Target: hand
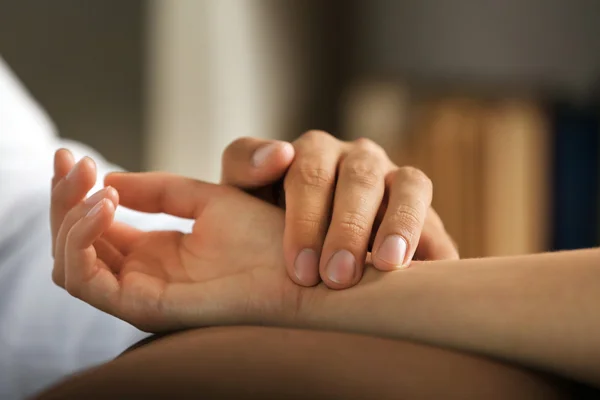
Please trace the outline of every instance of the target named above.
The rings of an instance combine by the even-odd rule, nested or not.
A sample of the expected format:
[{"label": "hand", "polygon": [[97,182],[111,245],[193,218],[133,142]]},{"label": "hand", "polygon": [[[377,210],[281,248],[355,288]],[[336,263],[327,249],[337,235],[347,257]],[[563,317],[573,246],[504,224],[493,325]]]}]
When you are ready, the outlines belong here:
[{"label": "hand", "polygon": [[222,183],[245,189],[262,199],[275,204],[282,204],[281,184],[283,180],[286,212],[284,239],[284,253],[288,274],[299,285],[310,286],[317,284],[320,279],[330,288],[341,289],[355,285],[361,279],[368,249],[373,249],[371,261],[376,268],[385,271],[408,265],[413,258],[433,260],[458,258],[457,250],[436,212],[430,207],[432,196],[432,183],[420,170],[410,167],[399,168],[390,161],[383,149],[370,140],[362,139],[352,142],[343,142],[324,132],[310,130],[293,143],[246,138],[235,141],[224,151]]},{"label": "hand", "polygon": [[[85,195],[93,187],[96,178],[95,165],[91,159],[85,157],[73,168],[74,160],[69,151],[61,150],[56,153],[51,206],[51,217],[55,260],[53,274],[54,281],[74,296],[143,330],[154,331],[178,329],[192,326],[281,322],[293,317],[303,291],[308,291],[289,280],[284,269],[281,242],[283,231],[283,211],[234,188],[209,184],[181,177],[160,173],[108,175],[105,182],[108,186],[86,199]],[[155,213],[161,212],[196,220],[191,235],[173,231],[143,232],[113,220],[115,209],[119,204],[139,211]]]}]

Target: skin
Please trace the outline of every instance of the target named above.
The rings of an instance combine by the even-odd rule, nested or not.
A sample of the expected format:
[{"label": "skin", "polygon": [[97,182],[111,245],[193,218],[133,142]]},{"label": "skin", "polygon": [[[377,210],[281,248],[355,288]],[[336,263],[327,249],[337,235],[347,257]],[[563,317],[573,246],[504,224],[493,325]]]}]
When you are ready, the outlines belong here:
[{"label": "skin", "polygon": [[420,170],[410,167],[399,167],[391,162],[382,148],[366,138],[351,142],[343,142],[322,131],[309,131],[292,143],[245,138],[233,142],[223,154],[222,183],[250,191],[259,198],[277,205],[283,200],[286,208],[283,241],[284,256],[288,274],[293,281],[304,286],[313,286],[320,282],[333,289],[344,289],[357,284],[361,279],[368,251],[372,251],[371,263],[375,268],[386,271],[408,266],[414,257],[418,259],[458,259],[458,252],[435,210],[431,209],[432,191],[431,181]]},{"label": "skin", "polygon": [[[64,204],[77,203],[62,220],[56,243],[55,280],[70,292],[88,303],[144,329],[155,331],[211,325],[256,324],[346,331],[411,340],[511,361],[600,387],[600,320],[596,305],[600,302],[600,249],[504,258],[415,262],[413,268],[384,272],[369,267],[361,282],[350,290],[332,291],[322,284],[315,287],[302,287],[290,281],[284,268],[283,250],[279,239],[283,233],[283,211],[231,187],[212,185],[177,176],[162,174],[115,174],[107,180],[120,196],[120,204],[146,212],[164,212],[197,220],[193,232],[188,235],[170,232],[141,233],[112,223],[116,200],[110,188],[96,199],[96,206],[84,202],[86,175],[95,176],[92,160],[84,160],[68,179],[60,179],[53,192],[52,211],[69,209]],[[66,194],[78,191],[80,199],[75,201]],[[99,207],[94,215],[87,214],[94,207]],[[61,221],[57,211],[54,221]]]},{"label": "skin", "polygon": [[296,319],[297,326],[340,330],[410,340],[510,361],[522,365],[600,387],[600,314],[596,306],[600,303],[600,248],[583,250],[520,256],[446,261],[422,262],[418,267],[389,273],[384,277],[373,269],[368,269],[360,285],[351,291],[334,292],[318,289],[301,309],[308,310]]},{"label": "skin", "polygon": [[113,361],[70,378],[35,398],[40,400],[59,399],[101,399],[116,398],[139,399],[195,398],[226,399],[410,399],[528,399],[580,399],[565,382],[536,373],[491,360],[402,341],[341,333],[277,328],[236,326],[197,329],[171,335],[125,354]]},{"label": "skin", "polygon": [[[249,316],[262,315],[265,323],[286,309],[296,309],[303,288],[290,280],[284,268],[281,241],[284,223],[282,210],[234,188],[208,184],[166,174],[114,174],[107,178],[108,186],[84,201],[85,195],[95,183],[95,165],[91,159],[84,158],[64,177],[57,179],[52,194],[52,230],[55,235],[55,260],[53,272],[54,282],[76,297],[84,299],[100,309],[126,320],[147,331],[164,331],[196,326],[198,315],[205,319],[205,325],[260,322]],[[196,220],[192,234],[177,232],[143,232],[113,221],[116,204],[147,212],[164,212]],[[65,172],[70,161],[68,151],[57,152],[56,173]]]}]

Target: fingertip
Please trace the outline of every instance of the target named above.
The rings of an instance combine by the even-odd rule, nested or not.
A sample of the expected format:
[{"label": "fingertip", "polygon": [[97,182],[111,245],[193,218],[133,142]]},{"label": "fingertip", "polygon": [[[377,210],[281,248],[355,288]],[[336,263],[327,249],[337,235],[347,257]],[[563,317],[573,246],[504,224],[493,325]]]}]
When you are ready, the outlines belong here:
[{"label": "fingertip", "polygon": [[294,159],[295,155],[295,150],[292,144],[288,142],[282,141],[283,142],[279,142],[281,150],[280,149],[281,157],[282,161],[289,163]]},{"label": "fingertip", "polygon": [[105,207],[106,207],[106,212],[109,218],[108,219],[109,224],[112,224],[114,220],[116,209],[116,205],[111,201],[107,199],[107,203]]},{"label": "fingertip", "polygon": [[377,247],[372,257],[374,266],[378,269],[384,271],[389,271],[403,268],[409,264],[412,257],[407,258],[408,250],[408,242],[401,235],[395,234],[391,234],[386,236],[385,236],[381,243]]},{"label": "fingertip", "polygon": [[323,281],[330,289],[345,289],[353,286],[360,281],[362,274],[362,267],[357,261],[355,256],[350,251],[343,249],[334,253],[320,270],[320,274]]},{"label": "fingertip", "polygon": [[94,161],[90,158],[86,156],[80,160],[72,167],[68,173],[65,178],[65,181],[76,182],[77,188],[83,189],[87,192],[93,187],[96,181],[96,165]]},{"label": "fingertip", "polygon": [[101,200],[87,213],[85,218],[92,221],[92,223],[98,228],[93,229],[95,237],[94,240],[104,231],[109,228],[112,223],[114,219],[115,207],[112,201],[107,198]]},{"label": "fingertip", "polygon": [[105,187],[110,186],[119,190],[118,187],[119,184],[121,179],[125,174],[126,173],[120,172],[111,172],[104,177],[104,185]]},{"label": "fingertip", "polygon": [[318,284],[320,280],[319,273],[319,258],[317,253],[313,250],[308,248],[300,251],[295,258],[292,268],[288,270],[291,279],[299,285],[309,287]]},{"label": "fingertip", "polygon": [[103,209],[104,209],[106,214],[110,216],[111,218],[112,219],[116,210],[116,206],[114,202],[110,199],[107,198],[103,200],[104,204]]},{"label": "fingertip", "polygon": [[118,192],[114,187],[110,186],[106,186],[105,188],[106,192],[106,196],[112,203],[115,208],[118,206],[119,202],[119,196]]},{"label": "fingertip", "polygon": [[53,180],[54,184],[55,184],[68,174],[68,173],[73,167],[75,163],[74,157],[70,151],[64,148],[61,148],[56,151],[54,155],[54,160],[53,164],[54,170],[54,176]]},{"label": "fingertip", "polygon": [[380,271],[384,272],[388,272],[406,269],[410,266],[410,262],[408,262],[404,264],[391,264],[381,260],[376,257],[373,257],[372,262],[373,267]]},{"label": "fingertip", "polygon": [[111,212],[112,202],[104,197],[96,203],[93,207],[89,209],[85,215],[75,222],[69,229],[67,233],[65,246],[67,254],[85,249],[92,245],[109,225],[112,220],[112,210]]},{"label": "fingertip", "polygon": [[294,156],[294,149],[290,142],[278,141],[271,141],[261,146],[255,150],[252,156],[251,163],[254,168],[262,168],[269,167],[278,168],[283,167],[287,168],[291,162]]},{"label": "fingertip", "polygon": [[86,213],[85,218],[89,219],[93,219],[97,218],[101,215],[103,210],[106,206],[107,203],[113,204],[109,201],[107,202],[104,198],[100,200]]},{"label": "fingertip", "polygon": [[81,160],[82,168],[88,173],[93,173],[95,177],[96,168],[96,165],[95,161],[91,158],[87,156],[84,156]]},{"label": "fingertip", "polygon": [[70,150],[66,148],[59,148],[55,153],[55,158],[54,156],[55,161],[70,161],[74,163],[74,157]]}]

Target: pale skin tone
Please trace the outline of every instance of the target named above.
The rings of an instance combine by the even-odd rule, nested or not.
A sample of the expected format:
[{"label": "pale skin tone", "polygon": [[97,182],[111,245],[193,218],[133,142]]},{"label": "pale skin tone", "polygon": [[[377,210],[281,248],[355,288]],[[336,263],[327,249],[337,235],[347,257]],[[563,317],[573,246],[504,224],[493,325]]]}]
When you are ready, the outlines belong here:
[{"label": "pale skin tone", "polygon": [[[283,246],[280,242],[284,228],[284,213],[279,209],[230,187],[217,186],[166,174],[117,174],[109,177],[106,183],[112,186],[87,203],[81,201],[93,181],[93,163],[88,159],[67,179],[62,179],[69,166],[68,154],[57,157],[57,176],[53,197],[53,221],[57,231],[54,280],[70,292],[88,303],[146,330],[155,331],[220,324],[262,324],[357,332],[418,341],[507,360],[600,386],[600,317],[596,305],[600,303],[600,249],[507,258],[414,262],[410,268],[387,272],[368,267],[360,283],[350,290],[328,290],[323,283],[315,287],[301,287],[287,278]],[[168,233],[142,233],[112,222],[116,203],[146,212],[164,212],[197,220],[192,234]],[[69,190],[80,191],[79,199],[65,195]]]},{"label": "pale skin tone", "polygon": [[[280,203],[272,196],[281,190],[277,182],[283,181],[285,189],[286,217],[284,236],[284,253],[289,277],[299,285],[314,286],[321,278],[330,288],[343,289],[354,285],[361,279],[368,250],[373,252],[373,265],[382,270],[406,267],[415,255],[422,259],[458,259],[458,252],[436,213],[431,207],[431,182],[422,172],[410,167],[397,168],[381,148],[371,141],[343,142],[322,131],[309,131],[293,143],[243,138],[236,141],[227,148],[223,157],[223,183],[251,191],[257,197],[275,204]],[[66,242],[68,227],[99,203],[99,207],[115,207],[119,201],[115,188],[107,188],[82,202],[85,195],[95,183],[95,167],[92,160],[84,159],[75,166],[72,155],[67,150],[57,151],[53,183],[52,224],[54,248]],[[140,264],[139,259],[149,260],[153,251],[165,256],[164,239],[177,240],[178,232],[147,235],[116,222],[93,246],[105,263],[114,266],[125,262],[124,272]],[[55,282],[63,287],[69,285],[63,267],[57,267],[53,275]],[[322,253],[320,266],[301,256],[308,248],[315,256]],[[126,258],[132,246],[123,242],[146,243],[147,247]],[[353,261],[339,260],[336,253],[346,253]],[[181,246],[184,250],[195,232],[185,238]],[[56,256],[56,266],[64,264],[62,254]],[[188,210],[178,216],[195,218]],[[351,263],[352,271],[344,275]],[[345,194],[335,198],[334,192]],[[345,278],[340,280],[340,269]],[[76,204],[69,216],[65,216]]]},{"label": "pale skin tone", "polygon": [[[426,175],[413,167],[399,167],[392,163],[383,149],[367,138],[351,142],[343,142],[322,131],[309,131],[292,143],[245,138],[233,142],[224,152],[222,183],[249,190],[260,198],[276,204],[284,200],[286,207],[283,246],[285,262],[290,279],[303,286],[313,286],[321,281],[330,288],[341,289],[351,287],[360,281],[368,250],[372,252],[372,265],[379,270],[387,271],[408,266],[414,257],[418,259],[458,259],[458,252],[435,210],[431,208],[432,186]],[[278,193],[284,187],[284,193]]]}]

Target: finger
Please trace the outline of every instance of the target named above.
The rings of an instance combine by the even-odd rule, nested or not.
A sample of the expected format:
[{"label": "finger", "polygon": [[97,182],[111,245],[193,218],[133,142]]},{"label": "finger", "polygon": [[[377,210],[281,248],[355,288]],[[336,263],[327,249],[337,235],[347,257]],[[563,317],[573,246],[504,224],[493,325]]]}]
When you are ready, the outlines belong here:
[{"label": "finger", "polygon": [[222,176],[221,183],[244,189],[251,189],[271,184],[282,178],[292,162],[295,153],[294,148],[289,142],[266,140],[254,138],[241,138],[230,144],[223,153],[222,162]]},{"label": "finger", "polygon": [[[69,170],[68,174],[59,180],[53,188],[51,196],[51,208],[50,213],[52,237],[52,250],[54,255],[57,235],[66,213],[82,200],[85,196],[94,186],[96,179],[96,167],[94,161],[87,157],[85,157]],[[69,163],[68,156],[63,152],[58,152],[57,157],[59,173],[64,172]]]},{"label": "finger", "polygon": [[415,258],[419,260],[444,260],[459,259],[459,254],[455,244],[451,237],[445,229],[443,223],[434,209],[430,207],[428,213],[424,227],[415,254]]},{"label": "finger", "polygon": [[341,142],[324,132],[313,131],[305,134],[293,144],[296,149],[296,157],[285,178],[284,183],[286,208],[284,238],[284,253],[288,274],[293,281],[304,286],[312,286],[319,282],[318,265],[323,243],[329,223],[331,205],[333,198],[338,162],[342,152]]},{"label": "finger", "polygon": [[55,283],[62,287],[64,286],[65,272],[65,258],[64,260],[67,236],[73,225],[83,218],[97,203],[105,199],[110,201],[115,208],[119,201],[118,194],[114,188],[108,187],[100,190],[84,201],[81,202],[74,207],[65,215],[57,235],[56,243],[55,262],[52,276]]},{"label": "finger", "polygon": [[196,219],[201,213],[207,203],[216,196],[221,196],[225,191],[233,189],[224,186],[207,183],[193,179],[166,173],[117,173],[109,174],[105,179],[105,184],[114,187],[119,193],[121,205],[139,211],[151,213],[165,213],[183,218]]},{"label": "finger", "polygon": [[[95,250],[97,254],[97,258],[110,268],[113,272],[117,273],[120,272],[125,256],[119,249],[110,242],[104,237],[107,231],[104,231],[101,237],[98,238],[93,244]],[[112,227],[112,226],[108,228],[109,231]]]},{"label": "finger", "polygon": [[126,224],[118,221],[114,221],[110,228],[106,231],[104,233],[102,237],[119,251],[122,255],[126,255],[130,253],[136,245],[144,233],[143,231]]},{"label": "finger", "polygon": [[97,241],[105,230],[109,228],[113,220],[115,208],[112,202],[107,199],[102,199],[93,206],[87,213],[72,226],[66,238],[65,255],[66,266],[65,279],[65,289],[72,295],[104,311],[111,313],[113,300],[119,289],[119,283],[113,272],[102,262],[98,258],[93,244]]},{"label": "finger", "polygon": [[320,263],[320,277],[328,287],[335,289],[341,289],[349,287],[357,283],[361,279],[373,225],[385,191],[386,156],[383,150],[371,142],[361,142],[343,161],[341,165],[336,188],[333,213],[325,241]]},{"label": "finger", "polygon": [[55,152],[54,161],[54,175],[52,179],[52,183],[51,188],[53,189],[60,180],[64,178],[73,167],[75,163],[74,157],[70,151],[66,149],[62,148]]},{"label": "finger", "polygon": [[377,233],[373,247],[375,251],[373,258],[373,265],[380,270],[391,270],[409,264],[416,250],[432,198],[432,184],[428,177],[419,170],[411,167],[402,167],[388,177],[390,196],[389,203],[383,220]]}]

